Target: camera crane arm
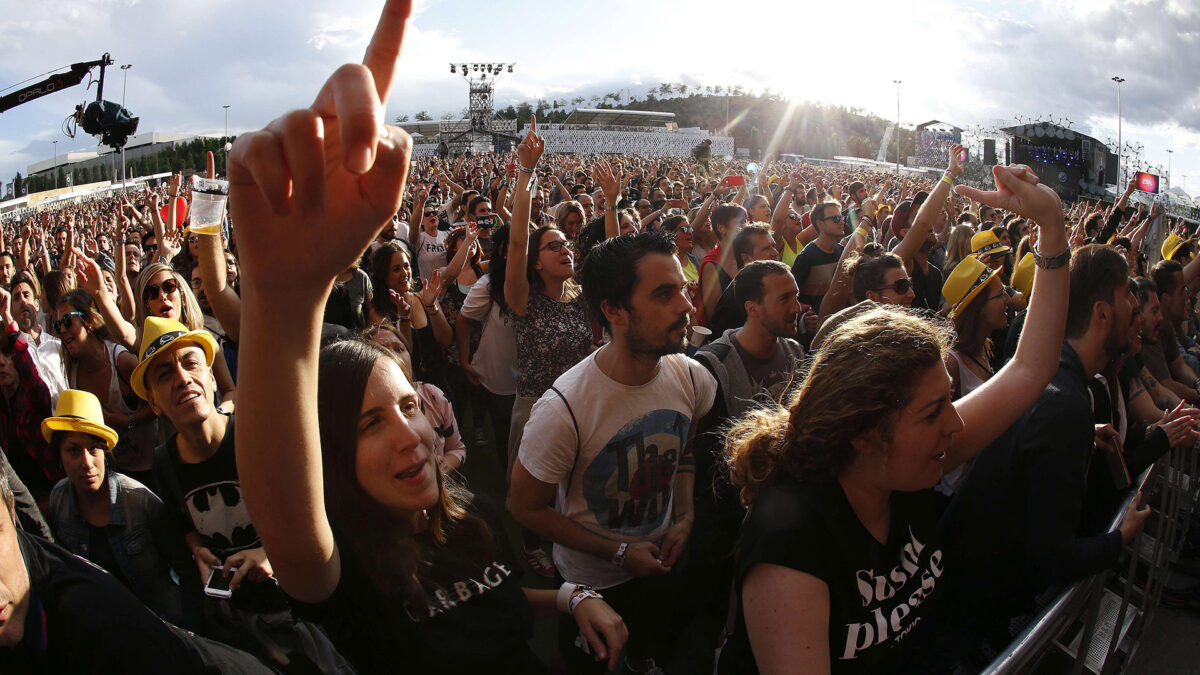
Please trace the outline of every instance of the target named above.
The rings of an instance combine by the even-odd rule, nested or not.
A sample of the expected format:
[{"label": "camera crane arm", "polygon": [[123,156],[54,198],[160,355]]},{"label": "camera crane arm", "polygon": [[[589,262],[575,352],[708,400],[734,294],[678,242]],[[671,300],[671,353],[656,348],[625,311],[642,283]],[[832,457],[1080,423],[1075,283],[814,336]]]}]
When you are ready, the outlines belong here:
[{"label": "camera crane arm", "polygon": [[99,60],[72,64],[68,71],[54,74],[43,80],[29,85],[9,94],[0,97],[0,114],[17,106],[58,91],[77,85],[88,75],[92,68],[101,67],[96,101],[102,101],[105,68],[114,63],[109,53],[105,53]]}]

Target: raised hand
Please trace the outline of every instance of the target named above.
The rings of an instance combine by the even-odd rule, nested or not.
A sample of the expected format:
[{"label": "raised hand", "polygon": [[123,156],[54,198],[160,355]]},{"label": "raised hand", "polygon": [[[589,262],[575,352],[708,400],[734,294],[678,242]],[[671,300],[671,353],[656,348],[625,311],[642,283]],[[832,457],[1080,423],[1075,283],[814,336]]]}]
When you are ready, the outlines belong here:
[{"label": "raised hand", "polygon": [[953,144],[948,150],[949,158],[947,171],[957,178],[962,175],[964,169],[959,162],[959,156],[965,148],[960,144]]},{"label": "raised hand", "polygon": [[260,131],[240,135],[229,157],[230,207],[248,294],[293,298],[306,304],[325,295],[335,276],[351,265],[402,204],[412,139],[398,127],[384,125],[385,108],[411,7],[410,0],[388,0],[362,63],[342,65],[326,82],[310,108],[288,112]]},{"label": "raised hand", "polygon": [[596,184],[600,186],[607,204],[615,207],[620,196],[623,176],[619,170],[615,170],[606,160],[598,160],[593,169],[593,178]]},{"label": "raised hand", "polygon": [[544,139],[537,134],[536,127],[536,117],[531,116],[531,126],[526,136],[517,147],[518,162],[519,166],[525,169],[534,169],[544,152],[545,148]]},{"label": "raised hand", "polygon": [[992,167],[996,183],[996,190],[986,191],[963,185],[955,186],[955,193],[989,206],[1006,210],[1031,219],[1043,226],[1062,225],[1063,219],[1061,200],[1053,190],[1039,183],[1036,174],[1026,165],[997,166]]}]

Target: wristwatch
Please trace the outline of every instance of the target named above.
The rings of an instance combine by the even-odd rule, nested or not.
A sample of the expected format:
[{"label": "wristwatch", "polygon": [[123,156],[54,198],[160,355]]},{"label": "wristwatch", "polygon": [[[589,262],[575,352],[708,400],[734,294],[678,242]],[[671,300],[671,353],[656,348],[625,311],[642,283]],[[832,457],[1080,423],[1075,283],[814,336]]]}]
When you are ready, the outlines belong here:
[{"label": "wristwatch", "polygon": [[622,567],[625,560],[625,555],[628,547],[628,543],[622,541],[612,559],[612,563],[618,567]]},{"label": "wristwatch", "polygon": [[1035,264],[1039,267],[1049,270],[1058,268],[1068,264],[1071,257],[1071,250],[1069,246],[1061,253],[1049,258],[1042,256],[1035,245],[1031,250]]}]

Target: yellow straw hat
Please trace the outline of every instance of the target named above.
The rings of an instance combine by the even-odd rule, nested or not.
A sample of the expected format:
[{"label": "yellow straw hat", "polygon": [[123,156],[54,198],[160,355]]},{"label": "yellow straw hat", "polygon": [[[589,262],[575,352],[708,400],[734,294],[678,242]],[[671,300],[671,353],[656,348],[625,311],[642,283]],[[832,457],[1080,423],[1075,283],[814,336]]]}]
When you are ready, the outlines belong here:
[{"label": "yellow straw hat", "polygon": [[1178,251],[1187,241],[1175,233],[1170,233],[1164,241],[1161,248],[1161,257],[1166,260],[1171,260]]},{"label": "yellow straw hat", "polygon": [[155,356],[177,341],[181,341],[193,344],[201,348],[204,352],[209,366],[213,363],[217,348],[215,340],[209,332],[203,329],[190,331],[182,323],[169,319],[154,316],[146,318],[139,352],[140,360],[131,377],[131,386],[141,399],[148,399],[144,378],[146,370]]},{"label": "yellow straw hat", "polygon": [[950,308],[949,317],[953,318],[962,312],[990,281],[998,275],[999,271],[992,269],[972,255],[962,260],[954,269],[948,277],[943,286],[943,294]]},{"label": "yellow straw hat", "polygon": [[61,391],[56,407],[54,416],[42,420],[41,429],[44,439],[49,442],[54,431],[72,431],[92,435],[103,440],[110,451],[118,442],[118,435],[116,431],[104,424],[102,407],[96,396],[90,392],[71,389]]},{"label": "yellow straw hat", "polygon": [[996,234],[990,230],[984,230],[973,235],[971,242],[972,254],[976,256],[1001,254],[1009,252],[1011,249],[1000,242]]},{"label": "yellow straw hat", "polygon": [[1027,297],[1031,291],[1034,275],[1034,260],[1032,252],[1027,252],[1017,264],[1011,278],[1011,286]]}]

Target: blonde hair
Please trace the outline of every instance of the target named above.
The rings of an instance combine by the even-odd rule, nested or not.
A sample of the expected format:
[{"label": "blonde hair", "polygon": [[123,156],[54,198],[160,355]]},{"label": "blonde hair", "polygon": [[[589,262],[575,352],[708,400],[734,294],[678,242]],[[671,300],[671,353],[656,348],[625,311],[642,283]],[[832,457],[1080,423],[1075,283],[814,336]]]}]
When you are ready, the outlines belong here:
[{"label": "blonde hair", "polygon": [[822,482],[835,479],[857,456],[852,441],[865,431],[873,433],[882,444],[888,445],[898,412],[906,406],[918,373],[939,365],[952,342],[952,334],[946,323],[925,319],[895,306],[883,306],[850,319],[833,330],[816,353],[801,386],[787,406],[773,405],[753,411],[735,425],[727,436],[726,447],[732,483],[739,489],[742,503],[749,506],[783,475],[799,482]]},{"label": "blonde hair", "polygon": [[134,290],[135,296],[135,327],[137,334],[136,345],[140,347],[142,333],[146,319],[148,315],[146,303],[143,299],[144,290],[149,285],[150,279],[160,272],[169,272],[174,280],[179,284],[179,293],[182,300],[180,322],[186,326],[189,331],[204,328],[204,320],[202,312],[190,286],[190,280],[185,280],[172,266],[161,263],[153,263],[142,269],[137,278]]},{"label": "blonde hair", "polygon": [[946,246],[946,260],[943,270],[947,275],[964,259],[971,253],[971,239],[975,233],[974,229],[968,224],[959,224],[952,227]]}]

